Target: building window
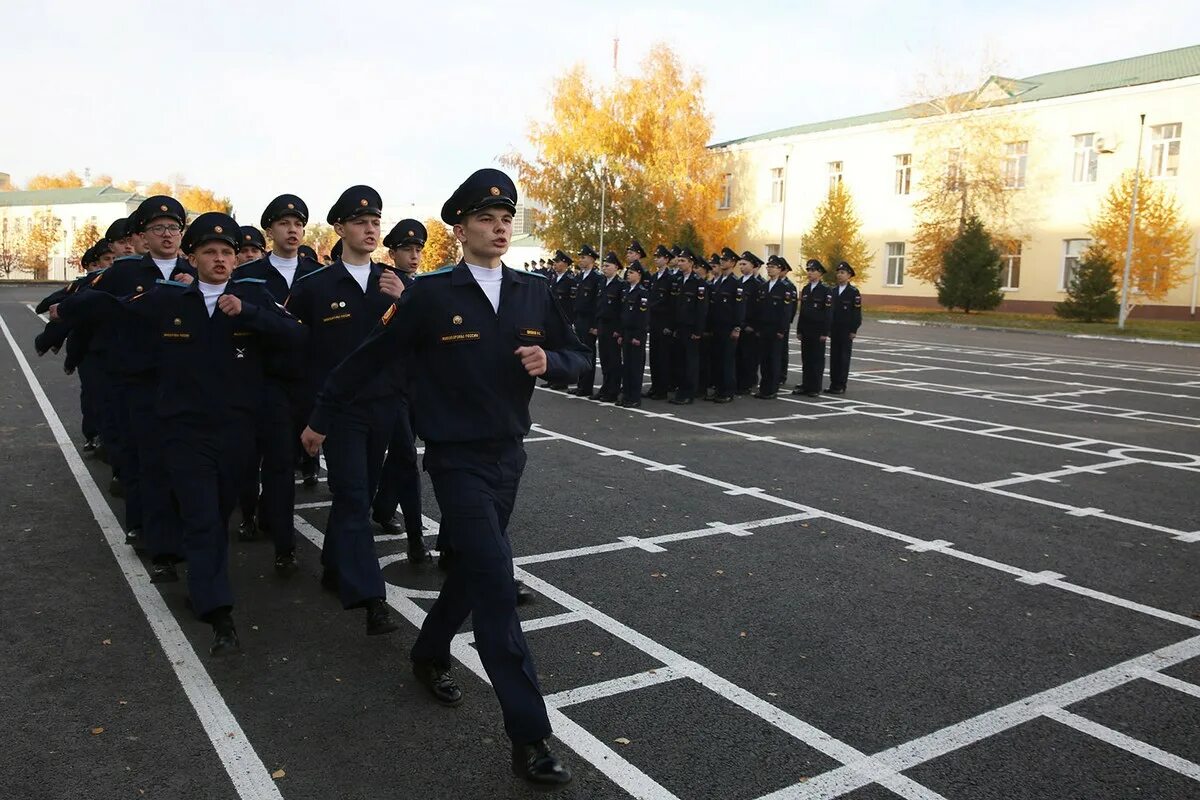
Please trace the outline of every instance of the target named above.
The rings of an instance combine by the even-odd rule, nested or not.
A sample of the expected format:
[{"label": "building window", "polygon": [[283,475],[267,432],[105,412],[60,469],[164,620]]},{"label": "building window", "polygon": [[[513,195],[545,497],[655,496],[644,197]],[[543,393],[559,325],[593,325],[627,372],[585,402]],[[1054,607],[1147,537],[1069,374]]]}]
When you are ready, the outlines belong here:
[{"label": "building window", "polygon": [[887,242],[886,273],[886,286],[903,286],[905,256],[905,242]]},{"label": "building window", "polygon": [[1022,251],[1022,244],[1019,240],[1009,243],[1001,249],[1001,263],[1002,289],[1013,290],[1019,289]]},{"label": "building window", "polygon": [[1152,127],[1152,150],[1150,168],[1150,174],[1154,177],[1174,177],[1178,175],[1179,158],[1181,145],[1182,123],[1173,123]]},{"label": "building window", "polygon": [[901,154],[894,156],[895,164],[895,194],[900,195],[906,195],[910,194],[911,184],[911,154]]},{"label": "building window", "polygon": [[828,163],[829,181],[829,191],[833,190],[842,183],[843,161],[833,161]]},{"label": "building window", "polygon": [[780,244],[766,244],[766,250],[768,258],[774,256],[778,256],[780,251]]},{"label": "building window", "polygon": [[722,176],[721,190],[718,209],[730,209],[732,202],[732,174],[727,173]]},{"label": "building window", "polygon": [[1005,146],[1004,172],[1005,188],[1016,189],[1024,188],[1025,184],[1028,145],[1028,141],[1009,142]]},{"label": "building window", "polygon": [[770,169],[771,187],[771,204],[782,204],[784,196],[784,169],[780,167]]},{"label": "building window", "polygon": [[960,149],[954,148],[947,151],[946,190],[952,192],[961,191],[962,187],[962,155]]},{"label": "building window", "polygon": [[1074,183],[1096,183],[1098,157],[1094,146],[1095,142],[1095,133],[1074,135],[1074,154],[1072,179]]},{"label": "building window", "polygon": [[1090,243],[1090,239],[1065,239],[1064,244],[1064,254],[1060,290],[1065,291],[1069,286],[1077,270],[1081,256]]}]

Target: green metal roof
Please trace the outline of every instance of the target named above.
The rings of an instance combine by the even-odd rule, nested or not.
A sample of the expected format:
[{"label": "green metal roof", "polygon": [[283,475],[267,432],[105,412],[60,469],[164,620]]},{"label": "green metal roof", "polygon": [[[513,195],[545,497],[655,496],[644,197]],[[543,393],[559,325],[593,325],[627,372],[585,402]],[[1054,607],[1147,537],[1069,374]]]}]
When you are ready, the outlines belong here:
[{"label": "green metal roof", "polygon": [[[992,85],[998,86],[1009,98],[990,101],[987,105],[1005,105],[1036,101],[1172,80],[1200,75],[1200,45],[1178,49],[1014,79],[992,76],[974,94],[979,94]],[[800,125],[713,144],[714,148],[778,138],[926,116],[932,112],[924,103],[875,113]]]},{"label": "green metal roof", "polygon": [[0,191],[0,207],[39,206],[75,204],[140,202],[145,198],[138,193],[124,191],[110,186],[63,189],[57,189],[26,191]]}]

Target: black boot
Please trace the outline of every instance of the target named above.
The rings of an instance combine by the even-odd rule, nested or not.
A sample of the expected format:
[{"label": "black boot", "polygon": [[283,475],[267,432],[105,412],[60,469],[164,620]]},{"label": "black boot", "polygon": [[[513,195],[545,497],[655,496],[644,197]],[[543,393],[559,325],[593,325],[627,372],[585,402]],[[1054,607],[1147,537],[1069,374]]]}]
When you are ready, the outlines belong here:
[{"label": "black boot", "polygon": [[463,697],[461,689],[451,676],[449,667],[442,667],[431,662],[414,660],[412,666],[414,675],[419,682],[428,689],[435,700],[443,705],[451,707],[459,705],[462,701]]},{"label": "black boot", "polygon": [[259,532],[254,515],[247,515],[239,525],[238,534],[238,540],[243,542],[256,541],[259,537]]},{"label": "black boot", "polygon": [[391,618],[390,610],[386,602],[381,598],[372,598],[366,602],[366,632],[368,636],[388,634],[397,630],[398,626]]},{"label": "black boot", "polygon": [[219,657],[232,654],[240,650],[240,643],[229,608],[224,608],[210,615],[210,623],[213,627],[214,641],[210,648],[210,656]]},{"label": "black boot", "polygon": [[426,564],[432,561],[432,557],[425,545],[419,533],[417,536],[408,540],[407,555],[407,559],[410,565],[418,567]]},{"label": "black boot", "polygon": [[559,786],[569,783],[572,779],[571,770],[552,754],[545,739],[528,744],[513,744],[512,753],[512,764],[513,774],[531,783],[542,785]]},{"label": "black boot", "polygon": [[110,481],[108,491],[111,496],[115,498],[123,498],[125,494],[123,485],[119,477],[113,476]]},{"label": "black boot", "polygon": [[381,530],[386,534],[395,535],[403,533],[405,529],[403,519],[401,516],[393,512],[391,515],[373,515],[372,520],[380,526]]},{"label": "black boot", "polygon": [[291,551],[283,553],[277,553],[274,562],[274,568],[276,573],[282,577],[286,577],[295,573],[297,566],[294,552]]},{"label": "black boot", "polygon": [[173,556],[168,555],[166,556],[159,556],[154,558],[150,582],[156,584],[178,582],[179,577]]},{"label": "black boot", "polygon": [[517,605],[526,605],[531,603],[536,599],[536,594],[526,585],[520,581],[516,581],[516,601]]}]

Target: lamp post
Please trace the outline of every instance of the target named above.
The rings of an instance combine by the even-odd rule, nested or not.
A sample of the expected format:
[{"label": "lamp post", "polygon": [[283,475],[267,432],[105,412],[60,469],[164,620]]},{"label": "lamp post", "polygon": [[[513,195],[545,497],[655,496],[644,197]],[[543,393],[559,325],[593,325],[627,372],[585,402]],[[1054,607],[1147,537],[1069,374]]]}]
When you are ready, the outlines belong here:
[{"label": "lamp post", "polygon": [[785,147],[785,160],[782,174],[781,193],[781,199],[782,203],[781,212],[781,229],[779,247],[779,253],[782,257],[785,251],[786,209],[788,192],[787,191],[788,167],[792,145],[790,144]]},{"label": "lamp post", "polygon": [[596,170],[600,183],[601,192],[600,207],[599,240],[599,252],[602,258],[604,254],[604,232],[605,216],[606,194],[605,176],[606,168],[606,156],[601,155],[596,165]]},{"label": "lamp post", "polygon": [[1126,249],[1121,294],[1121,302],[1118,319],[1118,328],[1123,331],[1128,314],[1128,304],[1129,288],[1134,241],[1135,225],[1140,183],[1140,167],[1143,141],[1145,113],[1140,115],[1139,137],[1138,142],[1136,164]]}]

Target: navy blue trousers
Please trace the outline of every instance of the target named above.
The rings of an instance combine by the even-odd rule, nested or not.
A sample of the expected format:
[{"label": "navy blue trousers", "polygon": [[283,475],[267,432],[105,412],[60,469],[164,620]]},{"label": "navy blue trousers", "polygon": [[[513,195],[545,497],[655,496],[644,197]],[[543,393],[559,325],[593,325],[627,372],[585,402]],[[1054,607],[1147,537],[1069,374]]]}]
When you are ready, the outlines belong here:
[{"label": "navy blue trousers", "polygon": [[368,599],[385,597],[385,586],[378,560],[370,518],[371,503],[378,485],[386,448],[391,436],[396,416],[396,395],[356,401],[332,420],[323,448],[328,472],[328,485],[333,498],[327,522],[321,559],[323,566],[337,573],[342,606],[348,609],[362,606]]},{"label": "navy blue trousers", "polygon": [[400,507],[409,541],[420,541],[423,527],[422,516],[420,468],[418,462],[411,406],[405,398],[397,406],[395,425],[388,447],[373,505],[373,516],[380,520],[390,519]]},{"label": "navy blue trousers", "polygon": [[618,330],[608,325],[598,328],[597,347],[603,378],[599,394],[606,398],[616,398],[620,389],[622,376],[621,363],[621,346],[617,342]]},{"label": "navy blue trousers", "polygon": [[247,463],[247,472],[240,482],[239,501],[243,517],[257,516],[259,523],[272,537],[277,554],[291,553],[295,548],[293,519],[295,496],[294,470],[299,450],[299,435],[293,413],[286,387],[272,379],[265,383],[262,404],[256,415],[254,429],[255,454]]},{"label": "navy blue trousers", "polygon": [[173,504],[171,487],[167,477],[162,425],[154,410],[157,383],[149,380],[123,383],[122,407],[124,415],[122,471],[122,482],[125,487],[127,529],[141,527],[147,550],[152,557],[182,554],[180,521]]},{"label": "navy blue trousers", "polygon": [[80,383],[81,431],[86,441],[101,435],[104,410],[105,381],[106,377],[104,370],[95,357],[90,356],[84,358],[79,364],[77,371]]},{"label": "navy blue trousers", "polygon": [[595,365],[597,345],[597,337],[588,331],[594,323],[588,322],[575,322],[575,331],[582,344],[589,349],[590,353],[585,369],[580,373],[577,384],[579,390],[589,395],[593,393],[595,380]]},{"label": "navy blue trousers", "polygon": [[652,394],[666,393],[675,386],[672,376],[672,352],[674,345],[673,336],[663,332],[668,322],[662,319],[655,319],[652,315],[651,328],[649,333],[651,386],[650,390]]},{"label": "navy blue trousers", "polygon": [[826,347],[825,342],[821,341],[821,333],[801,330],[802,379],[801,388],[807,392],[820,392],[825,366]]},{"label": "navy blue trousers", "polygon": [[176,499],[182,531],[181,541],[182,553],[187,559],[187,584],[193,612],[205,621],[213,611],[234,606],[229,574],[228,520],[236,502],[239,481],[253,455],[253,418],[249,412],[233,413],[218,425],[199,426],[171,421],[162,422],[164,461],[172,493]]},{"label": "navy blue trousers", "polygon": [[738,340],[731,337],[732,329],[714,329],[711,345],[711,381],[717,397],[732,397],[736,390],[736,355]]},{"label": "navy blue trousers", "polygon": [[622,347],[622,379],[621,388],[623,400],[627,402],[640,402],[642,395],[642,389],[646,355],[646,342],[644,338],[639,340],[640,344],[634,345],[630,336],[626,334],[623,339]]},{"label": "navy blue trousers", "polygon": [[424,467],[430,476],[441,513],[441,541],[454,552],[449,572],[412,650],[412,658],[449,667],[451,641],[469,614],[471,618],[479,656],[500,702],[507,734],[515,743],[529,743],[549,736],[551,729],[533,661],[517,615],[512,552],[507,527],[527,458],[520,441],[449,444],[426,443]]},{"label": "navy blue trousers", "polygon": [[784,376],[783,365],[783,354],[787,349],[786,331],[781,335],[771,331],[765,331],[760,333],[761,378],[759,388],[760,394],[769,395],[777,392]]},{"label": "navy blue trousers", "polygon": [[737,392],[743,392],[753,390],[757,384],[760,358],[760,340],[757,331],[747,332],[743,330],[737,344]]}]

